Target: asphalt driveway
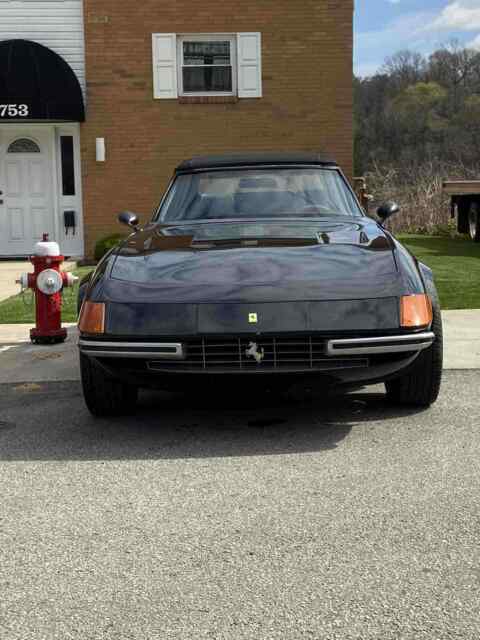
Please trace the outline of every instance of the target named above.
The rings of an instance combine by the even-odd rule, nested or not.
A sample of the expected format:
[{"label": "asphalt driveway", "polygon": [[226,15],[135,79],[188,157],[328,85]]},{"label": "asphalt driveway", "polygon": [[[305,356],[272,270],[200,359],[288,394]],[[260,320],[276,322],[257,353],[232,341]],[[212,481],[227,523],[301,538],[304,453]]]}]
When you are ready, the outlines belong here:
[{"label": "asphalt driveway", "polygon": [[224,638],[371,640],[479,638],[480,630],[479,516],[480,510],[480,405],[478,401],[480,371],[449,371],[439,403],[429,411],[415,412],[390,407],[379,389],[337,398],[288,396],[222,397],[193,398],[163,394],[144,394],[138,417],[96,421],[84,409],[78,382],[0,385],[0,638],[7,640],[105,639],[126,640]]}]

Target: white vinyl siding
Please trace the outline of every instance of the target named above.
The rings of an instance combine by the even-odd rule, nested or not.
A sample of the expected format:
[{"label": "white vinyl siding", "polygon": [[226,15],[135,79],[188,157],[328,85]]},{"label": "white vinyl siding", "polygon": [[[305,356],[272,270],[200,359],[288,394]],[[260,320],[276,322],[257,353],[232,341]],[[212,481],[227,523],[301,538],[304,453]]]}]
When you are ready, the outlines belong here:
[{"label": "white vinyl siding", "polygon": [[53,50],[68,62],[76,74],[85,93],[85,48],[83,10],[83,0],[0,0],[0,41],[15,39],[29,40],[43,45]]},{"label": "white vinyl siding", "polygon": [[[231,40],[236,49],[231,52],[234,76],[233,83],[233,93],[240,98],[262,98],[262,77],[261,34],[256,32],[250,33],[224,34],[205,34],[189,35],[165,33],[157,33],[152,35],[154,87],[154,99],[175,99],[182,95],[182,55],[178,48],[178,44],[186,40],[211,41],[217,41],[222,39]],[[184,95],[216,95],[211,92]]]}]

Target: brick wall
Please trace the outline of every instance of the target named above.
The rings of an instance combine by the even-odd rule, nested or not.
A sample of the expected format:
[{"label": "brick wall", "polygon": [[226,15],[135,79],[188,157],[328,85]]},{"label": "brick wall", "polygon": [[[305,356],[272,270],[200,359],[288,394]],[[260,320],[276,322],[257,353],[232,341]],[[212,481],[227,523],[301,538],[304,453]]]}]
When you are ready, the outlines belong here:
[{"label": "brick wall", "polygon": [[[120,210],[131,209],[147,217],[159,200],[176,164],[190,155],[245,150],[324,150],[335,156],[348,175],[352,175],[353,151],[352,30],[353,0],[235,0],[202,0],[142,0],[138,3],[115,0],[85,0],[87,90],[88,102],[87,122],[82,127],[82,146],[86,244],[87,255],[92,255],[95,240],[119,229],[115,216]],[[152,33],[225,33],[257,30],[262,33],[263,98],[194,104],[182,100],[153,100]],[[103,165],[95,161],[95,137],[106,138],[107,160]]]}]

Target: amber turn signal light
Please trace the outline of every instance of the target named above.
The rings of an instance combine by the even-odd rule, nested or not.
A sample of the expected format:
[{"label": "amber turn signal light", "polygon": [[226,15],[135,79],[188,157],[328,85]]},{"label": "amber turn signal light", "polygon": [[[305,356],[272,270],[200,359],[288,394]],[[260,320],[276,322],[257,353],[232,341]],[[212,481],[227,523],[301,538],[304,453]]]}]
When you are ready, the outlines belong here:
[{"label": "amber turn signal light", "polygon": [[425,294],[416,294],[418,295],[403,296],[401,299],[401,326],[404,328],[416,328],[429,326],[432,322],[433,318],[433,313],[431,300],[429,296]]},{"label": "amber turn signal light", "polygon": [[81,333],[94,334],[103,334],[105,330],[105,303],[95,303],[87,301],[84,301],[81,309],[78,326]]}]

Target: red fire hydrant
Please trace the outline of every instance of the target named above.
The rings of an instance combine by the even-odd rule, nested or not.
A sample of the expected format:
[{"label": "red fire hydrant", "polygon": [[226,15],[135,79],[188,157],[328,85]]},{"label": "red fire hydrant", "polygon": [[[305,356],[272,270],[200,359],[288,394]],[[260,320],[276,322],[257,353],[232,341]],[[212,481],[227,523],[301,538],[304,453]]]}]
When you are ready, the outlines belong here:
[{"label": "red fire hydrant", "polygon": [[60,266],[64,260],[64,256],[60,254],[60,249],[57,243],[48,241],[48,234],[43,234],[43,241],[36,244],[35,253],[30,259],[34,267],[34,273],[24,273],[17,282],[24,289],[32,289],[35,293],[36,317],[36,328],[30,331],[31,341],[37,344],[49,344],[64,342],[67,336],[67,330],[61,326],[62,292],[64,288],[73,286],[78,278],[70,273],[60,271]]}]

